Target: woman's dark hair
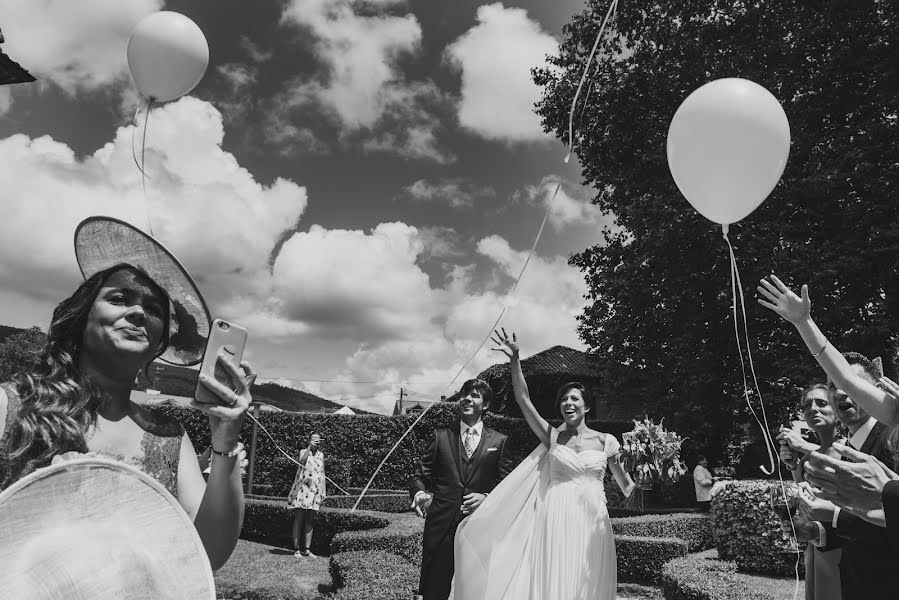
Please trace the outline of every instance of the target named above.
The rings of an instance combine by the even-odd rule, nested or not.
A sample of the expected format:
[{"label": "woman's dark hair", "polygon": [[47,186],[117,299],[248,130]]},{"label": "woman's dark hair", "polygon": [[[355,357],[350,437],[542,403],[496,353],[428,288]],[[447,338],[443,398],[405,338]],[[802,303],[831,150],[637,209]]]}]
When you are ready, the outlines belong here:
[{"label": "woman's dark hair", "polygon": [[471,379],[464,383],[459,393],[460,395],[460,399],[473,390],[477,390],[480,394],[484,401],[483,408],[484,411],[488,410],[492,404],[494,394],[492,389],[484,380],[478,379]]},{"label": "woman's dark hair", "polygon": [[4,488],[32,470],[49,464],[54,456],[70,451],[87,452],[86,435],[89,428],[96,423],[98,413],[106,401],[106,394],[79,371],[78,364],[85,326],[98,293],[112,274],[126,268],[145,276],[165,299],[164,329],[160,346],[154,356],[164,353],[168,343],[169,327],[168,295],[142,270],[127,264],[117,264],[93,275],[83,282],[70,297],[62,301],[54,310],[48,333],[48,340],[32,373],[18,373],[11,380],[21,400],[4,444],[9,452],[0,465],[0,488]]},{"label": "woman's dark hair", "polygon": [[562,400],[569,390],[576,389],[580,391],[585,404],[585,409],[589,409],[590,412],[593,412],[595,408],[595,403],[593,397],[582,383],[575,381],[563,384],[557,391],[555,408],[556,406],[556,413],[560,416],[562,416],[561,406]]}]

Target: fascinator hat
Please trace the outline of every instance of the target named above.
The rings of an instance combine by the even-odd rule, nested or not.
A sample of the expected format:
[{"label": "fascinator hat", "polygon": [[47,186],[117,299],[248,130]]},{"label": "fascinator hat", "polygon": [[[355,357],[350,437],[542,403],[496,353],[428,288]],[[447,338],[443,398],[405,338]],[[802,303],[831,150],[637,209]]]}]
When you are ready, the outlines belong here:
[{"label": "fascinator hat", "polygon": [[105,598],[126,598],[134,600],[215,600],[213,573],[206,552],[191,520],[172,495],[155,480],[135,468],[120,462],[101,458],[78,458],[59,462],[29,474],[0,493],[0,589],[5,597],[21,600],[81,600]]},{"label": "fascinator hat", "polygon": [[142,269],[169,295],[171,302],[168,346],[159,359],[174,365],[190,366],[199,363],[202,359],[210,329],[211,318],[203,297],[188,272],[169,250],[152,237],[128,223],[109,217],[89,217],[80,223],[76,229],[74,239],[76,259],[85,279],[103,270],[118,264],[125,263]]}]

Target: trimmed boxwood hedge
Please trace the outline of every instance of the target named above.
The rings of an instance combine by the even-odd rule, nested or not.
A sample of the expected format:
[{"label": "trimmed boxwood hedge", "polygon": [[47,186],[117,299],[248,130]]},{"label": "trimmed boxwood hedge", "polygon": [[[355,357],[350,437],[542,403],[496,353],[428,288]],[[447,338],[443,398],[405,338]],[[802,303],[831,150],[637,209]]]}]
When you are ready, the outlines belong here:
[{"label": "trimmed boxwood hedge", "polygon": [[[326,474],[343,488],[363,486],[392,446],[413,422],[414,417],[371,415],[359,415],[349,418],[343,415],[263,412],[259,420],[286,452],[297,455],[312,432],[321,433],[326,461]],[[418,460],[433,438],[435,428],[457,426],[459,413],[457,403],[439,403],[430,410],[400,445],[379,473],[374,483],[377,488],[407,489]],[[296,465],[281,454],[261,429],[257,437],[257,450],[254,468],[254,482],[272,496],[284,496],[288,494],[296,472]],[[539,442],[530,429],[525,420],[488,414],[484,418],[488,426],[509,436],[510,449],[516,464],[535,448]],[[163,401],[153,406],[173,417],[183,425],[199,454],[210,442],[208,418],[200,412]],[[632,423],[612,422],[598,422],[590,426],[614,434],[620,441],[622,432],[632,430]],[[252,436],[253,421],[247,418],[240,438],[248,447]],[[617,503],[617,485],[606,485],[610,506]]]},{"label": "trimmed boxwood hedge", "polygon": [[662,514],[617,518],[612,519],[613,532],[617,535],[639,536],[653,538],[677,538],[686,542],[687,552],[697,552],[713,547],[711,519],[706,515],[691,513],[678,513],[676,514]]},{"label": "trimmed boxwood hedge", "polygon": [[666,600],[775,600],[770,594],[753,588],[738,575],[735,563],[714,559],[705,552],[671,560],[662,567],[661,584]]},{"label": "trimmed boxwood hedge", "polygon": [[419,567],[404,558],[389,552],[365,550],[340,553],[331,556],[330,569],[335,592],[327,597],[333,600],[408,600],[413,597],[418,587],[419,575]]},{"label": "trimmed boxwood hedge", "polygon": [[662,538],[622,535],[615,534],[615,540],[618,576],[619,581],[625,582],[651,584],[658,583],[661,577],[660,567],[671,559],[687,556],[687,544],[684,540],[677,538]]},{"label": "trimmed boxwood hedge", "polygon": [[[738,570],[769,575],[790,576],[794,574],[796,554],[784,553],[777,550],[777,545],[787,539],[781,529],[779,521],[771,509],[768,490],[780,483],[764,480],[728,481],[717,483],[712,493],[711,509],[712,523],[715,533],[718,553],[722,560],[735,561]],[[799,560],[800,574],[804,573],[804,561]]]}]

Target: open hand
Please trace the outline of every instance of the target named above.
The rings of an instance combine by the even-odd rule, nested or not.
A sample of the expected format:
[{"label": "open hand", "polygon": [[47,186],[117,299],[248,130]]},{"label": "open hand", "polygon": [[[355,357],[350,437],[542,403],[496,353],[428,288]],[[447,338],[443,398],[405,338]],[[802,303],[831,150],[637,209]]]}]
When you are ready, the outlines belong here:
[{"label": "open hand", "polygon": [[890,469],[875,457],[858,451],[841,444],[837,444],[832,447],[842,456],[855,462],[843,461],[817,452],[810,455],[806,465],[805,477],[807,481],[820,489],[817,495],[836,504],[861,518],[873,521],[877,513],[882,510],[881,494],[886,482],[899,479],[899,475]]},{"label": "open hand", "polygon": [[811,496],[800,494],[798,500],[799,514],[809,521],[817,521],[825,523],[831,522],[836,506],[830,501]]},{"label": "open hand", "polygon": [[492,350],[501,352],[511,359],[517,357],[519,353],[519,347],[514,331],[510,339],[504,328],[501,328],[502,333],[495,329],[491,340],[497,345]]},{"label": "open hand", "polygon": [[486,498],[486,494],[476,493],[473,492],[468,494],[463,497],[463,501],[461,509],[464,515],[468,515],[472,513],[483,503]]},{"label": "open hand", "polygon": [[759,298],[758,302],[763,306],[772,310],[789,322],[795,325],[810,316],[810,302],[807,285],[802,285],[800,298],[773,274],[769,276],[771,281],[761,278],[761,285],[757,287],[757,291],[766,299]]}]

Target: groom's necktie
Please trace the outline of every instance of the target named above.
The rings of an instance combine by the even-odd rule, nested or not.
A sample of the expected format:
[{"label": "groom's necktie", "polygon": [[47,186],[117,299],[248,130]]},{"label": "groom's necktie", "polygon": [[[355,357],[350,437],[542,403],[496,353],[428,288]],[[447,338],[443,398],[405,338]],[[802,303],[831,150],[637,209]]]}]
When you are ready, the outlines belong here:
[{"label": "groom's necktie", "polygon": [[[857,450],[852,444],[849,440],[847,440],[845,446],[852,449]],[[853,461],[849,458],[844,456],[841,456],[841,461],[851,462]]]},{"label": "groom's necktie", "polygon": [[477,446],[477,433],[474,428],[470,428],[465,431],[464,440],[464,447],[466,454],[467,459],[470,459],[474,452]]}]

